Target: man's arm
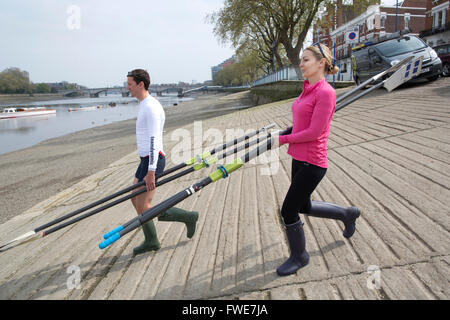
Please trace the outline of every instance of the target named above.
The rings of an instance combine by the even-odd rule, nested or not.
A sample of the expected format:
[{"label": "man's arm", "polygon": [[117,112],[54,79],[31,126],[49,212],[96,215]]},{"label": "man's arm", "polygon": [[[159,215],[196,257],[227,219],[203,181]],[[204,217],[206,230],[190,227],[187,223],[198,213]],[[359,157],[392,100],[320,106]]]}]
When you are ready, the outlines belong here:
[{"label": "man's arm", "polygon": [[155,171],[148,170],[147,174],[144,179],[145,179],[147,190],[147,191],[151,191],[156,188],[155,181]]},{"label": "man's arm", "polygon": [[149,129],[150,140],[149,151],[149,159],[148,172],[145,178],[146,183],[148,192],[155,189],[155,174],[158,161],[159,154],[160,148],[161,150],[162,141],[158,141],[163,138],[162,137],[159,115],[152,110],[148,110],[151,112],[147,116],[147,125]]}]

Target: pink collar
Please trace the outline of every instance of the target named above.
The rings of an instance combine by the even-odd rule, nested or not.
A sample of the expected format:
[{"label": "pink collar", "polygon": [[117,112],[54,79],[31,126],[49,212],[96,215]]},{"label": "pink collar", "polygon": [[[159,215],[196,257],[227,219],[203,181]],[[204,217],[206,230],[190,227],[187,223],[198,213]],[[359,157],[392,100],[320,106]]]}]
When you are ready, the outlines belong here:
[{"label": "pink collar", "polygon": [[317,82],[313,85],[310,85],[309,81],[307,80],[304,81],[304,90],[310,91],[315,89],[316,88],[320,86],[325,82],[325,78],[323,78]]}]

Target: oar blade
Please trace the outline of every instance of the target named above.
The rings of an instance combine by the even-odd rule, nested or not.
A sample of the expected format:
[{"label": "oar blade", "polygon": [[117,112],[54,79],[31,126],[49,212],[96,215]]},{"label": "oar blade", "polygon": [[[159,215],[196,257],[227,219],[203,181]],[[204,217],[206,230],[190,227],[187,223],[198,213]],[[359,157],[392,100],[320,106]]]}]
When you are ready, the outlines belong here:
[{"label": "oar blade", "polygon": [[385,80],[384,87],[390,92],[402,84],[408,81],[412,78],[420,74],[422,65],[423,56],[415,59],[411,61],[404,65],[400,68],[391,76]]},{"label": "oar blade", "polygon": [[[19,245],[32,241],[41,237],[41,234],[34,231],[30,231],[12,240],[5,244],[0,246],[0,252],[3,252],[16,246]],[[9,246],[13,244],[13,243],[17,243],[13,246]]]}]

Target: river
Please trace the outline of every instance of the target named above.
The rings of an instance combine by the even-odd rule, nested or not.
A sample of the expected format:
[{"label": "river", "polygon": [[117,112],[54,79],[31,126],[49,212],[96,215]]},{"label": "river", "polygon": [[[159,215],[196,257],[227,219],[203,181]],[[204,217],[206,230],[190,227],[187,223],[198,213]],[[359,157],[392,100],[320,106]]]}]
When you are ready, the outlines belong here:
[{"label": "river", "polygon": [[[137,116],[138,108],[137,99],[129,97],[123,97],[120,95],[113,95],[109,94],[108,96],[101,96],[97,98],[76,98],[68,100],[59,100],[40,102],[32,102],[22,106],[43,106],[56,110],[56,114],[44,116],[38,116],[8,119],[0,119],[0,154],[3,154],[29,147],[48,139],[57,137],[78,131],[134,118]],[[190,101],[194,98],[179,98],[175,95],[168,95],[157,98],[165,109],[185,101]],[[100,108],[88,111],[75,111],[69,112],[69,108],[88,107],[90,106],[100,106]],[[116,103],[116,106],[112,107],[108,104],[112,102]]]}]

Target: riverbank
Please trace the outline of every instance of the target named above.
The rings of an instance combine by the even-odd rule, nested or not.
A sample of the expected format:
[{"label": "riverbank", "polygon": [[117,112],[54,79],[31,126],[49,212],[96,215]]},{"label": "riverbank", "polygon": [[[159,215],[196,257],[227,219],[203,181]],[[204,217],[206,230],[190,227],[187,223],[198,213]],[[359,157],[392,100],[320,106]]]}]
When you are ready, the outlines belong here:
[{"label": "riverbank", "polygon": [[81,98],[79,97],[67,97],[63,95],[59,94],[35,94],[31,95],[27,94],[0,94],[0,106],[7,105],[12,105],[10,104],[18,105],[36,102],[41,101],[64,100],[68,100],[76,98]]},{"label": "riverbank", "polygon": [[[131,119],[114,123],[77,132],[60,137],[47,140],[32,147],[5,154],[0,156],[0,219],[0,224],[23,212],[34,205],[56,193],[61,191],[102,169],[115,161],[136,150],[135,125],[135,119]],[[166,132],[199,120],[203,120],[233,112],[251,105],[248,94],[244,92],[233,94],[222,93],[198,95],[195,100],[184,102],[178,105],[165,108],[166,114],[165,132]]]}]

